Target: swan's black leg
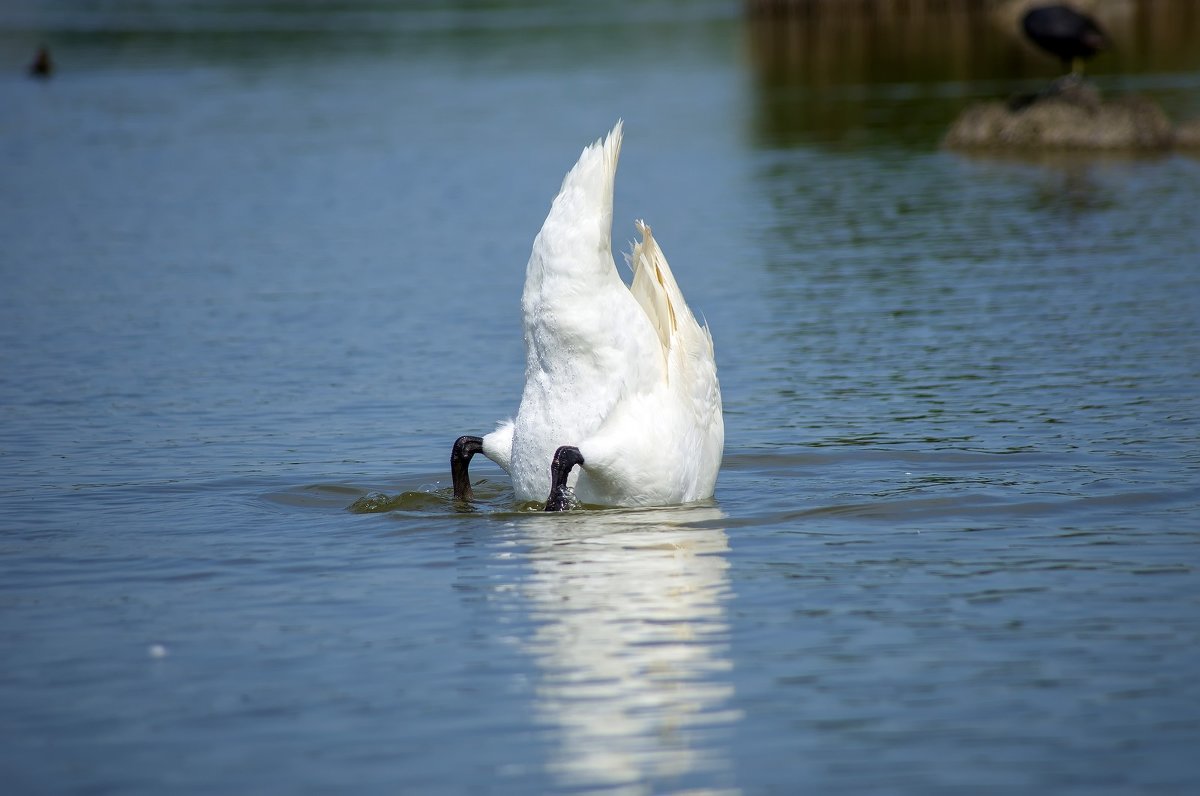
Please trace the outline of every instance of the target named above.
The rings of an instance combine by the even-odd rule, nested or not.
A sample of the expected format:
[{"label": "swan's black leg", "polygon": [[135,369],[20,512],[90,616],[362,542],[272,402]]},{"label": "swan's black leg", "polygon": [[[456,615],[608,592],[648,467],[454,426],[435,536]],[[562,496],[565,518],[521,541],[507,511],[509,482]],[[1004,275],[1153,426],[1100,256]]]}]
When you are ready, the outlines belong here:
[{"label": "swan's black leg", "polygon": [[544,511],[561,511],[568,510],[571,506],[573,497],[567,485],[568,477],[571,470],[575,465],[582,465],[584,460],[578,448],[571,446],[561,446],[555,452],[551,466],[551,477],[552,481],[550,493]]},{"label": "swan's black leg", "polygon": [[482,438],[473,436],[462,436],[456,440],[453,447],[450,461],[455,500],[472,500],[473,496],[469,479],[468,468],[473,455],[482,451]]}]

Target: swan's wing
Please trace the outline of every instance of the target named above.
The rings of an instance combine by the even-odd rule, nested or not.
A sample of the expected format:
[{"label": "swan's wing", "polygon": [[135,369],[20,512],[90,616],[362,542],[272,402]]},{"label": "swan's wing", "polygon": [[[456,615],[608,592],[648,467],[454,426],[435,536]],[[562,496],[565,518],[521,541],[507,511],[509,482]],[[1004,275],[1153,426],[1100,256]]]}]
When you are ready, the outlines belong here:
[{"label": "swan's wing", "polygon": [[707,325],[700,325],[685,301],[667,262],[648,225],[639,220],[636,225],[643,239],[634,246],[630,259],[634,270],[631,292],[650,320],[661,343],[670,390],[691,404],[690,420],[693,428],[702,429],[705,438],[701,444],[706,456],[715,456],[718,462],[723,444],[722,400],[717,376],[713,340]]},{"label": "swan's wing", "polygon": [[707,329],[697,323],[676,282],[669,266],[648,225],[640,220],[634,223],[643,240],[634,245],[629,259],[635,275],[629,289],[650,320],[659,338],[665,357],[677,348],[695,354],[705,354],[712,359],[712,341]]}]

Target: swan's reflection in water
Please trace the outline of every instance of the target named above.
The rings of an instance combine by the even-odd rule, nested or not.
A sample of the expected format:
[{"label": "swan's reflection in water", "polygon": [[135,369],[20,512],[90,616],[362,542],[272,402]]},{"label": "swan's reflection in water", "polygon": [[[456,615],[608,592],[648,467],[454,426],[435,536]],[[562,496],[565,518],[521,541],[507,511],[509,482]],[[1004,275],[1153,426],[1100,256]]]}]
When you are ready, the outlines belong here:
[{"label": "swan's reflection in water", "polygon": [[708,793],[733,791],[725,739],[738,715],[727,707],[733,690],[729,677],[726,604],[730,596],[726,535],[716,524],[725,516],[713,506],[653,510],[590,512],[531,518],[521,529],[529,542],[532,573],[524,588],[537,629],[528,644],[541,669],[536,708],[540,719],[557,730],[558,740],[551,764],[553,774],[567,787],[636,793],[682,788]]}]

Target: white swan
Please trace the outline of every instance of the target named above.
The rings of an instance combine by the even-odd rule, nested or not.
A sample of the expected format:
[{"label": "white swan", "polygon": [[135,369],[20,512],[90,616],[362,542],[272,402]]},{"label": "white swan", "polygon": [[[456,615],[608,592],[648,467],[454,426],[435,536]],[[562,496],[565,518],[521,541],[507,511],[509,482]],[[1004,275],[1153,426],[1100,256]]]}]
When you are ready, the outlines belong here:
[{"label": "white swan", "polygon": [[572,492],[582,503],[615,506],[664,506],[712,497],[725,439],[711,333],[694,318],[648,225],[635,223],[642,238],[628,258],[635,274],[628,289],[616,270],[611,249],[613,187],[622,137],[620,120],[606,138],[587,147],[568,174],[532,247],[522,299],[526,363],[524,391],[515,419],[502,422],[495,431],[481,438],[465,436],[456,441],[451,459],[456,498],[471,499],[468,465],[473,454],[480,451],[510,474],[518,501],[540,500],[549,495],[546,510],[569,508]]}]

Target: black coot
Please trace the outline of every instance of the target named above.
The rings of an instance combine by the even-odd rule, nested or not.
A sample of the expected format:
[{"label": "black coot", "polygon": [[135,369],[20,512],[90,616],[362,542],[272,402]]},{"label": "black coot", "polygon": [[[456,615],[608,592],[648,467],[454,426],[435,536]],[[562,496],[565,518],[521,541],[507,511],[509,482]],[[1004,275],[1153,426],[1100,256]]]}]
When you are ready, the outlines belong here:
[{"label": "black coot", "polygon": [[1035,6],[1023,16],[1022,25],[1025,33],[1034,44],[1062,60],[1065,70],[1082,73],[1084,60],[1109,47],[1108,37],[1092,18],[1067,5],[1051,5]]}]

